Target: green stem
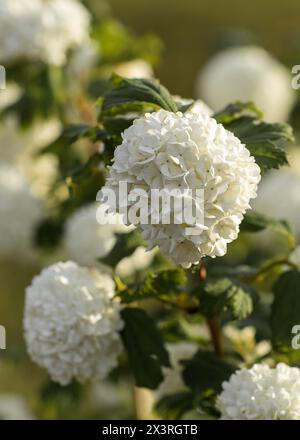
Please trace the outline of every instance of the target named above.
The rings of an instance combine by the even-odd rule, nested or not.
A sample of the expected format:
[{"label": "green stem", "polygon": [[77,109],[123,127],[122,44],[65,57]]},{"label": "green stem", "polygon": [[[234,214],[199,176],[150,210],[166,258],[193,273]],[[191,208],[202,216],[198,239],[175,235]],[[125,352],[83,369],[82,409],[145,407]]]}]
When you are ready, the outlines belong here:
[{"label": "green stem", "polygon": [[262,276],[277,266],[280,266],[285,265],[290,267],[293,269],[298,269],[297,265],[293,263],[285,258],[282,258],[282,259],[270,262],[257,271],[255,274],[249,276],[243,277],[243,280],[247,282],[254,282],[256,281]]}]

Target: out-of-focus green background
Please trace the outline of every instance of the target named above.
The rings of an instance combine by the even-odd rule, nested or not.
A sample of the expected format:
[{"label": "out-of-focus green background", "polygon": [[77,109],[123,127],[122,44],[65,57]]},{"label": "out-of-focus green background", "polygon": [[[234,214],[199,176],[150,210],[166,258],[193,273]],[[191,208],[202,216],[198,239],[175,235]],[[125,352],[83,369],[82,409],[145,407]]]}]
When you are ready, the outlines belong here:
[{"label": "out-of-focus green background", "polygon": [[170,88],[172,92],[188,97],[194,97],[194,84],[197,71],[210,56],[221,33],[234,29],[250,32],[255,42],[263,46],[283,61],[297,63],[297,53],[300,46],[300,2],[296,0],[255,0],[249,1],[235,0],[109,0],[114,15],[139,33],[150,31],[158,34],[164,42],[165,47],[160,65],[156,68],[156,73],[163,83]]}]

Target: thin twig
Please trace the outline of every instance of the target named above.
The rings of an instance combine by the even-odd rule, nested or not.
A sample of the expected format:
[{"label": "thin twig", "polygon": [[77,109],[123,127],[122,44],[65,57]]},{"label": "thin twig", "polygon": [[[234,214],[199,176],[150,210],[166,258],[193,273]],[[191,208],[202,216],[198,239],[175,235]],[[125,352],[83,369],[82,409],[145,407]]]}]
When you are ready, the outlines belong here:
[{"label": "thin twig", "polygon": [[250,282],[254,282],[256,281],[265,274],[277,266],[285,265],[290,267],[293,269],[298,269],[297,265],[286,259],[281,259],[279,260],[271,261],[261,268],[255,273],[252,275],[242,277],[243,281]]},{"label": "thin twig", "polygon": [[[214,349],[215,353],[216,353],[217,357],[223,357],[224,353],[223,354],[222,341],[219,320],[217,316],[211,319],[207,319],[207,325],[209,329]],[[202,263],[199,268],[199,278],[200,282],[204,282],[206,280],[207,276],[207,272],[205,267]]]}]

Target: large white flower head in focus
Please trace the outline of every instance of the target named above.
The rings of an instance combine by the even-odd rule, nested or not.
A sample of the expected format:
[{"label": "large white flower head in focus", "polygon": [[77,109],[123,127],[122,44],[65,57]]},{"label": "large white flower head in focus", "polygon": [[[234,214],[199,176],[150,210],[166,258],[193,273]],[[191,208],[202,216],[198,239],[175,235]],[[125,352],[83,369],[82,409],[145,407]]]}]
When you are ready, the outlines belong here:
[{"label": "large white flower head in focus", "polygon": [[0,255],[3,257],[21,256],[26,258],[35,256],[33,244],[34,234],[35,228],[42,218],[44,211],[40,200],[34,196],[32,189],[21,173],[20,173],[13,167],[2,165],[0,167]]},{"label": "large white flower head in focus", "polygon": [[77,0],[1,0],[0,5],[0,39],[1,43],[0,60],[3,63],[9,63],[19,59],[39,59],[47,63],[58,65],[64,64],[66,60],[67,51],[77,47],[84,43],[88,38],[90,19],[89,13],[83,5]]},{"label": "large white flower head in focus", "polygon": [[43,270],[40,275],[36,276],[26,291],[25,314],[24,318],[25,338],[28,351],[33,361],[42,367],[48,370],[53,380],[63,385],[68,384],[73,379],[83,382],[89,379],[103,379],[117,364],[117,359],[121,349],[120,337],[118,332],[123,327],[119,312],[119,303],[113,300],[114,292],[114,283],[110,276],[78,266],[75,262],[69,262],[55,264]]},{"label": "large white flower head in focus", "polygon": [[295,101],[295,95],[291,85],[291,76],[287,69],[262,48],[254,46],[246,46],[226,49],[213,57],[204,67],[200,72],[197,81],[197,95],[206,101],[209,106],[215,111],[219,111],[231,102],[238,101],[253,101],[263,113],[265,119],[271,122],[284,121],[288,119],[290,112]]},{"label": "large white flower head in focus", "polygon": [[148,241],[149,249],[158,246],[167,255],[173,258],[176,263],[188,266],[199,261],[204,256],[223,256],[227,250],[227,244],[237,238],[243,215],[248,208],[250,199],[256,197],[257,185],[260,179],[260,170],[247,149],[234,135],[206,114],[176,113],[161,110],[135,120],[133,124],[122,134],[123,142],[115,149],[114,160],[105,187],[111,189],[118,195],[118,182],[127,182],[128,192],[142,190],[147,193],[150,206],[150,189],[165,190],[204,190],[204,206],[199,207],[193,195],[182,192],[182,198],[189,197],[196,210],[204,211],[203,223],[189,224],[196,228],[191,236],[186,232],[187,224],[175,224],[175,215],[171,216],[171,224],[151,224],[151,210],[150,208],[148,224],[139,224],[144,239]]},{"label": "large white flower head in focus", "polygon": [[299,420],[300,416],[300,369],[294,367],[290,367],[280,362],[274,369],[266,365],[256,364],[251,369],[242,369],[233,374],[228,381],[223,383],[223,390],[217,401],[217,406],[221,412],[221,420]]},{"label": "large white flower head in focus", "polygon": [[99,224],[97,220],[97,214],[98,204],[94,203],[85,207],[85,206],[76,211],[68,220],[66,224],[64,242],[64,246],[70,258],[80,264],[88,266],[96,264],[98,258],[102,258],[109,254],[116,242],[116,234],[121,233],[129,233],[131,228],[123,224],[120,216],[111,214],[108,214],[111,220],[116,222],[116,224],[109,224],[109,218],[107,224]]}]

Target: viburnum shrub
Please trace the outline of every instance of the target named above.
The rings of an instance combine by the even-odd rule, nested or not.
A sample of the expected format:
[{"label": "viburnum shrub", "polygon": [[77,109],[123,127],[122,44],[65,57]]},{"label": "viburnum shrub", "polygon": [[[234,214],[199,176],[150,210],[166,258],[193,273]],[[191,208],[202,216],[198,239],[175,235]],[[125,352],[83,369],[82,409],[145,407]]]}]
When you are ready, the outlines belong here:
[{"label": "viburnum shrub", "polygon": [[[293,141],[292,128],[285,123],[264,123],[261,114],[252,103],[229,103],[222,111],[212,114],[204,104],[195,106],[193,101],[174,96],[155,79],[127,79],[114,75],[106,93],[97,100],[98,116],[96,125],[80,124],[67,127],[56,141],[44,149],[44,153],[57,155],[60,165],[60,181],[64,181],[70,193],[63,200],[53,192],[56,205],[52,215],[42,223],[36,233],[37,245],[56,248],[66,229],[68,248],[76,250],[77,260],[88,261],[88,269],[71,262],[55,264],[41,273],[26,291],[25,330],[28,351],[35,362],[48,369],[53,379],[66,385],[74,378],[84,381],[96,377],[106,377],[117,364],[117,355],[123,351],[118,363],[133,375],[136,386],[156,390],[155,412],[166,418],[179,418],[191,410],[197,410],[216,418],[231,419],[299,419],[299,389],[292,386],[299,376],[299,370],[288,365],[300,363],[298,357],[291,355],[292,329],[300,315],[300,273],[294,259],[295,238],[287,222],[273,219],[251,209],[251,203],[259,191],[259,182],[264,173],[288,164],[284,144]],[[95,201],[98,190],[112,189],[118,202],[109,215],[122,214],[123,200],[118,191],[118,183],[126,181],[128,193],[148,195],[153,188],[165,191],[181,188],[203,191],[202,206],[189,194],[191,205],[202,214],[195,224],[176,223],[173,216],[169,224],[124,220],[125,225],[94,227]],[[253,234],[268,229],[281,236],[286,244],[284,254],[244,259],[232,256],[242,253]],[[141,247],[155,250],[151,259],[126,272],[118,271],[117,266]],[[75,144],[84,137],[90,141],[90,154],[87,161],[80,160]],[[229,332],[228,326],[233,320],[236,330]],[[179,215],[174,204],[170,209],[172,214]],[[249,326],[256,331],[238,331]],[[156,212],[158,220],[162,218],[160,208]],[[188,233],[188,227],[193,227],[193,234]],[[281,359],[286,365],[276,364]]]}]

